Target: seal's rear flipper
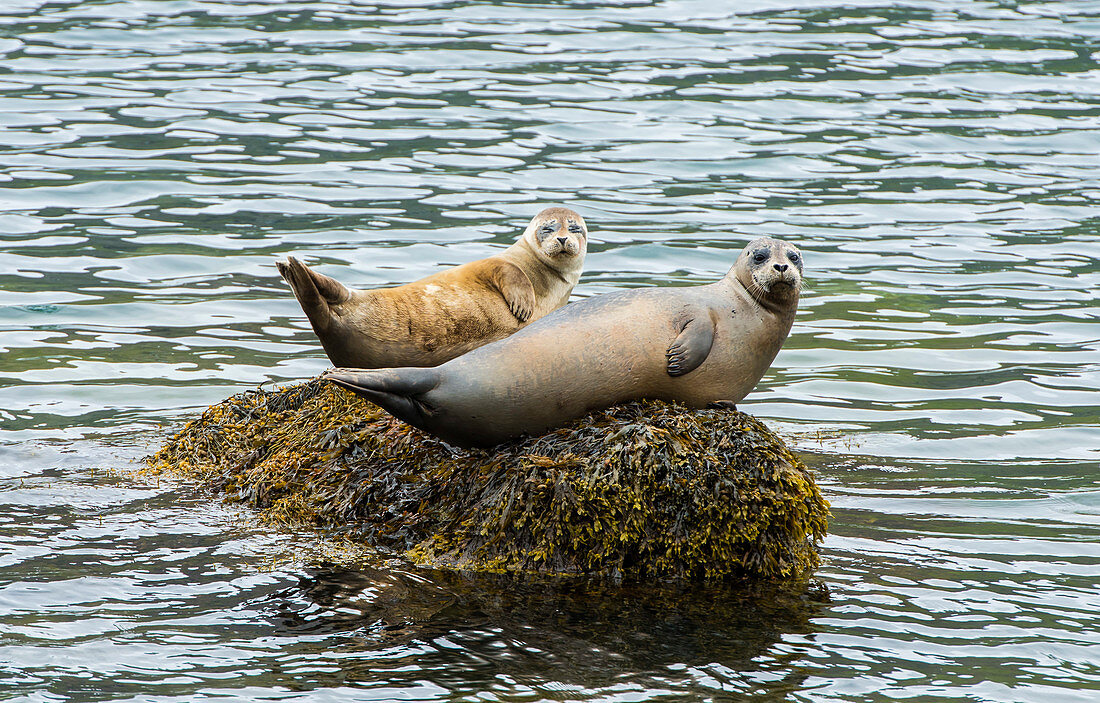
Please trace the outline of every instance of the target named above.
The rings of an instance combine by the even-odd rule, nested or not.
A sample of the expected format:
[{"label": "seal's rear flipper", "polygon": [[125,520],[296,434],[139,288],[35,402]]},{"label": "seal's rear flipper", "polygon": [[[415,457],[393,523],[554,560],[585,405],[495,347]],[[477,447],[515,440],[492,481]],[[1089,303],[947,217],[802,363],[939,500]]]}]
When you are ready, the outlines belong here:
[{"label": "seal's rear flipper", "polygon": [[326,327],[332,316],[329,306],[349,301],[351,293],[345,286],[334,279],[313,271],[297,259],[288,256],[286,261],[276,262],[277,270],[290,286],[307,316],[316,329]]},{"label": "seal's rear flipper", "polygon": [[351,391],[375,403],[391,414],[413,426],[424,429],[424,420],[430,409],[419,397],[436,387],[441,377],[435,368],[414,368],[363,370],[337,368],[325,372],[321,378]]}]

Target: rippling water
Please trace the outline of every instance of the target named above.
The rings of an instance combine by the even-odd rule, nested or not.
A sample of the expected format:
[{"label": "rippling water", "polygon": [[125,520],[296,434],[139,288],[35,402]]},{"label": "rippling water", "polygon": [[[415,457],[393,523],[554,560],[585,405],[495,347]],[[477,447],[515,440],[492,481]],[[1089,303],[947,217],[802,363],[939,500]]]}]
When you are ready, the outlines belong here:
[{"label": "rippling water", "polygon": [[[1093,701],[1100,697],[1100,227],[1100,2],[813,2],[766,1],[487,2],[206,0],[6,0],[0,21],[0,700],[700,700],[870,700]],[[578,208],[594,230],[581,297],[626,287],[699,283],[724,273],[745,241],[764,234],[793,239],[805,252],[810,285],[786,349],[744,408],[782,430],[815,468],[835,507],[817,587],[604,586],[579,582],[517,583],[422,572],[372,557],[350,567],[342,546],[313,535],[273,531],[182,486],[137,482],[125,472],[174,425],[206,405],[261,382],[307,378],[327,364],[273,260],[291,251],[353,286],[399,284],[510,244],[529,216],[551,202]]]}]

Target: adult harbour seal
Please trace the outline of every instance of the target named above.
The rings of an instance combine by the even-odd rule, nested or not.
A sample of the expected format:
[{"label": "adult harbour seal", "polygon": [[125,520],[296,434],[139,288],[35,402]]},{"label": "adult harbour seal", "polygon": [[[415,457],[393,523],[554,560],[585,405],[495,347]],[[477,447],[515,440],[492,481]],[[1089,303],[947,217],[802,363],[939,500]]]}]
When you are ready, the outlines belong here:
[{"label": "adult harbour seal", "polygon": [[535,216],[515,244],[496,255],[452,268],[405,285],[384,289],[352,290],[333,279],[313,271],[293,257],[275,265],[291,287],[334,366],[365,368],[436,366],[484,344],[505,337],[566,303],[580,275],[586,250],[588,230],[582,217],[570,209],[552,206]]},{"label": "adult harbour seal", "polygon": [[489,446],[522,434],[539,433],[595,410],[626,401],[644,398],[679,402],[693,408],[739,401],[756,385],[775,357],[791,328],[802,284],[802,257],[794,245],[763,237],[748,244],[728,273],[716,283],[690,287],[636,289],[591,297],[563,307],[506,339],[482,347],[435,368],[368,371],[336,368],[322,376],[374,402],[398,418],[456,445]]}]

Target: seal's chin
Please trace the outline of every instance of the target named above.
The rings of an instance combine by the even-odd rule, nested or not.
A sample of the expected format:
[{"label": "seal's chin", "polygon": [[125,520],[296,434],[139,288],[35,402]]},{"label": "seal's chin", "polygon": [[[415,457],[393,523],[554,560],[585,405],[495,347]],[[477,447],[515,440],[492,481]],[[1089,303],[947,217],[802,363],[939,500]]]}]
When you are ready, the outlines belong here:
[{"label": "seal's chin", "polygon": [[561,247],[553,251],[545,252],[550,259],[557,260],[564,260],[576,257],[579,252],[563,247]]},{"label": "seal's chin", "polygon": [[753,280],[759,290],[765,295],[787,295],[792,292],[799,290],[799,281],[792,277],[771,278],[767,280],[762,281],[754,275]]}]

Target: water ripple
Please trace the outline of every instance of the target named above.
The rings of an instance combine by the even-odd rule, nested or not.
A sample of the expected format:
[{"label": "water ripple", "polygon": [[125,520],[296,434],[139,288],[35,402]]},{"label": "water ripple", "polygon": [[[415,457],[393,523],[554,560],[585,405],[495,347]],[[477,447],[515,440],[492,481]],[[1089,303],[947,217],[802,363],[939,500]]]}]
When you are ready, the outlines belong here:
[{"label": "water ripple", "polygon": [[[7,1],[0,13],[0,502],[0,698],[25,700],[372,699],[684,700],[688,699],[1092,701],[1100,687],[1100,644],[1096,640],[1100,433],[1099,292],[1100,23],[1098,3],[859,2],[813,4],[755,0],[732,7],[696,0],[571,3],[276,1]],[[789,342],[745,408],[780,428],[815,467],[836,508],[818,591],[510,583],[413,572],[393,562],[346,568],[316,563],[329,540],[270,532],[183,489],[121,474],[181,419],[243,387],[307,377],[327,366],[321,350],[272,263],[288,252],[357,287],[396,284],[500,250],[548,202],[579,208],[594,230],[579,297],[635,286],[696,284],[723,274],[744,242],[761,234],[793,239],[806,254],[809,287]]]}]

